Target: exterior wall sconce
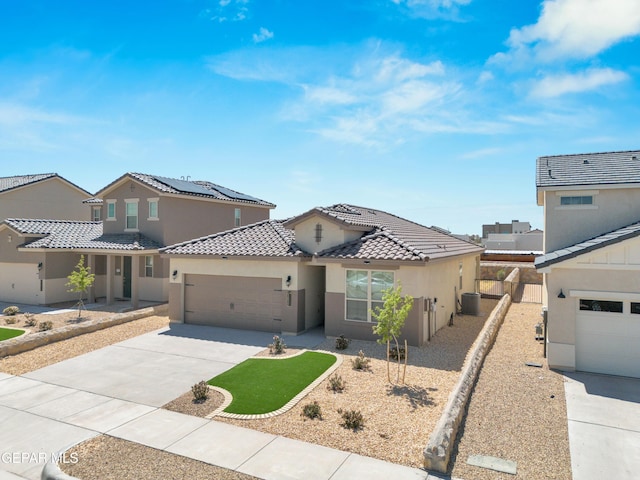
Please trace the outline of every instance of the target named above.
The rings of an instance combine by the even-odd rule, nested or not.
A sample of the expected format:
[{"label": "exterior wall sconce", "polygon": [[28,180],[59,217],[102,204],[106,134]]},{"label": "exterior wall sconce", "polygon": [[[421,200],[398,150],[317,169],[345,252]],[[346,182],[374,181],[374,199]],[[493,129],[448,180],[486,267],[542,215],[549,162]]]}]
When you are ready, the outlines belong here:
[{"label": "exterior wall sconce", "polygon": [[564,295],[562,288],[557,296],[558,298],[562,299],[566,298],[565,293]]},{"label": "exterior wall sconce", "polygon": [[176,279],[178,274],[178,270],[174,270],[172,273],[172,278],[175,280]]},{"label": "exterior wall sconce", "polygon": [[39,262],[38,265],[38,271],[41,271],[43,267],[43,262]]},{"label": "exterior wall sconce", "polygon": [[289,287],[291,283],[292,279],[291,275],[288,275],[285,282],[287,287]]}]

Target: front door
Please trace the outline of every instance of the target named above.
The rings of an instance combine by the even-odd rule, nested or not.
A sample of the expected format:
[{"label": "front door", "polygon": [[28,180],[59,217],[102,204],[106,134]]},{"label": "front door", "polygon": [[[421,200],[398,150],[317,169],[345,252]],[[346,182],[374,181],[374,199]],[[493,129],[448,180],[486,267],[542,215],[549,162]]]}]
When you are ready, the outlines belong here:
[{"label": "front door", "polygon": [[131,288],[132,266],[132,258],[129,256],[125,256],[123,259],[123,298],[131,298]]}]

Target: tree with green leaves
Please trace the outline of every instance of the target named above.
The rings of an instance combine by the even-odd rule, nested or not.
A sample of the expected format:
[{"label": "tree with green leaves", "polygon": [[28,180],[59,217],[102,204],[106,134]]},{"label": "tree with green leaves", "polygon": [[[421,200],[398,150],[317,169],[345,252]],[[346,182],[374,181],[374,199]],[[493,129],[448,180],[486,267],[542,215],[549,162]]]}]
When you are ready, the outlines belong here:
[{"label": "tree with green leaves", "polygon": [[84,305],[83,299],[88,292],[88,289],[93,285],[96,275],[90,272],[90,267],[85,266],[84,255],[80,255],[80,259],[75,268],[68,277],[68,282],[65,286],[69,287],[68,292],[79,293],[79,300],[77,304],[78,308],[78,318],[81,318],[81,312]]},{"label": "tree with green leaves", "polygon": [[[402,297],[402,288],[399,283],[396,288],[391,287],[383,291],[382,299],[384,303],[382,307],[375,307],[372,311],[372,316],[378,321],[373,327],[373,333],[379,336],[378,343],[387,343],[387,369],[388,381],[391,382],[390,377],[390,344],[391,340],[395,341],[398,364],[396,382],[399,381],[400,370],[401,352],[398,338],[413,305],[413,298],[409,295]],[[407,347],[405,342],[405,373],[406,371],[406,359],[408,355]],[[404,373],[402,382],[404,383]]]}]

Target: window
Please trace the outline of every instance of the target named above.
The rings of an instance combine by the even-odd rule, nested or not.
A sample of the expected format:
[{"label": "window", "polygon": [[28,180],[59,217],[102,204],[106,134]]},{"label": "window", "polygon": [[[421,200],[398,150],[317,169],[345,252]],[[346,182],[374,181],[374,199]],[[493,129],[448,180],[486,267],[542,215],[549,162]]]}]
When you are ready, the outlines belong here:
[{"label": "window", "polygon": [[101,207],[93,207],[92,210],[92,220],[95,221],[100,221],[101,219]]},{"label": "window", "polygon": [[241,209],[239,208],[235,208],[234,217],[235,215],[234,221],[234,225],[237,227],[241,226]]},{"label": "window", "polygon": [[623,302],[619,301],[597,300],[580,299],[579,307],[581,311],[596,311],[601,312],[622,313],[623,309]]},{"label": "window", "polygon": [[146,256],[145,257],[145,277],[153,277],[153,256],[148,255]]},{"label": "window", "polygon": [[640,314],[640,303],[635,302],[631,302],[630,311],[631,314]]},{"label": "window", "polygon": [[125,230],[134,230],[138,229],[138,200],[136,199],[134,200],[125,200],[126,210],[126,219]]},{"label": "window", "polygon": [[561,205],[593,205],[593,196],[561,196]]},{"label": "window", "polygon": [[383,271],[346,270],[346,319],[349,320],[372,322],[370,311],[378,307],[382,308],[383,304],[382,299],[383,291],[394,286],[394,272]]},{"label": "window", "polygon": [[316,243],[320,243],[322,240],[322,231],[323,229],[322,224],[318,223],[315,228],[315,239]]},{"label": "window", "polygon": [[158,200],[159,199],[156,198],[152,199],[148,199],[148,219],[151,220],[158,220]]},{"label": "window", "polygon": [[111,221],[117,220],[116,219],[116,201],[114,200],[107,200],[107,216],[106,220]]}]

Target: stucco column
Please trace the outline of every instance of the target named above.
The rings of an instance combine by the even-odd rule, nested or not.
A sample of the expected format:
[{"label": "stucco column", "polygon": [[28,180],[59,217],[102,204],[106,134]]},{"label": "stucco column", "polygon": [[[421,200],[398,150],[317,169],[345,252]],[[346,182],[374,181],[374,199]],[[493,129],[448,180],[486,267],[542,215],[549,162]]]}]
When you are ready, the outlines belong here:
[{"label": "stucco column", "polygon": [[[95,274],[95,255],[91,254],[87,254],[87,261],[90,272],[91,273]],[[95,303],[95,282],[88,290],[88,300],[87,298],[88,303]]]},{"label": "stucco column", "polygon": [[107,258],[106,281],[106,304],[108,305],[114,303],[114,282],[115,262],[115,258],[112,254],[107,254]]},{"label": "stucco column", "polygon": [[131,301],[133,309],[137,309],[139,305],[139,292],[138,290],[140,270],[140,255],[132,255],[131,282]]}]

